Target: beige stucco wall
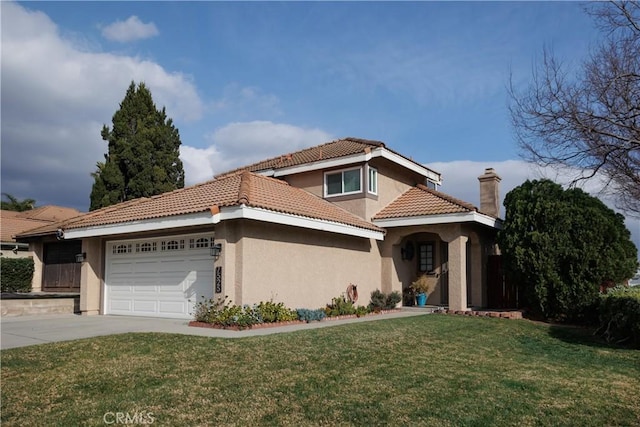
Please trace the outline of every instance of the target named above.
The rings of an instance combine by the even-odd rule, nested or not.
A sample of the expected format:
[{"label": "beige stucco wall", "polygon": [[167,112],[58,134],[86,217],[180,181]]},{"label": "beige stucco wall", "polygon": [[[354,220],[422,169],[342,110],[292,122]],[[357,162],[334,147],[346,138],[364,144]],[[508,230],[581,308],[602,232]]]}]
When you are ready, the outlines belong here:
[{"label": "beige stucco wall", "polygon": [[81,286],[80,311],[82,315],[93,315],[101,313],[102,289],[103,263],[104,257],[103,244],[102,239],[97,238],[82,239],[82,250],[86,255],[85,261],[82,263],[81,272]]},{"label": "beige stucco wall", "polygon": [[[346,168],[358,166],[363,167],[363,190],[362,194],[332,197],[327,199],[338,206],[349,211],[362,218],[369,220],[378,212],[406,191],[417,184],[423,182],[424,178],[385,159],[379,158],[374,158],[367,164],[378,171],[378,195],[367,194],[367,171],[365,163],[348,166]],[[285,180],[291,185],[305,190],[319,197],[324,197],[324,170],[319,170],[286,176]],[[334,170],[344,169],[345,167],[339,167]]]},{"label": "beige stucco wall", "polygon": [[[224,243],[232,254],[225,262],[225,268],[229,274],[235,267],[235,273],[225,275],[225,294],[232,298],[235,304],[250,304],[271,300],[282,303],[291,308],[319,308],[331,302],[331,298],[343,295],[350,283],[358,285],[359,300],[356,305],[368,305],[371,291],[380,288],[380,258],[376,242],[361,238],[292,227],[251,221],[244,221],[233,225],[239,238]],[[228,224],[227,237],[233,236]],[[222,233],[216,232],[216,241],[220,238]]]},{"label": "beige stucco wall", "polygon": [[38,292],[42,291],[43,273],[44,246],[44,244],[40,241],[37,242],[30,242],[29,245],[30,252],[33,256],[34,266],[34,272],[32,280],[32,292]]}]

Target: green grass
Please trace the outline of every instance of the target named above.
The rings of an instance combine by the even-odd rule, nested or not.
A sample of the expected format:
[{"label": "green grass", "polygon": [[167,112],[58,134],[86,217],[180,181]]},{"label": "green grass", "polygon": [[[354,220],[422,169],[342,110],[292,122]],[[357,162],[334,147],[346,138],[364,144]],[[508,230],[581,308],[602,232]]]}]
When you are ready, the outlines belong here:
[{"label": "green grass", "polygon": [[580,328],[561,328],[524,321],[437,315],[359,323],[285,334],[229,340],[165,334],[126,334],[2,351],[1,375],[2,425],[104,425],[103,415],[108,412],[153,412],[154,425],[384,425],[475,426],[640,425],[640,351],[601,346]]}]

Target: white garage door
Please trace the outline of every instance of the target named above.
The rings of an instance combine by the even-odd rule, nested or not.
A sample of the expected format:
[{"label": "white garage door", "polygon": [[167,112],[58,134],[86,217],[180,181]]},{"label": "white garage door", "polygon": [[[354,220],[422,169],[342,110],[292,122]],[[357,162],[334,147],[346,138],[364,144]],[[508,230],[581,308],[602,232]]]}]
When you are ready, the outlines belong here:
[{"label": "white garage door", "polygon": [[106,250],[105,313],[110,314],[191,319],[195,303],[202,300],[203,295],[207,299],[213,296],[214,277],[213,270],[214,258],[210,256],[210,247],[213,243],[213,236],[186,236],[170,237],[107,243]]}]

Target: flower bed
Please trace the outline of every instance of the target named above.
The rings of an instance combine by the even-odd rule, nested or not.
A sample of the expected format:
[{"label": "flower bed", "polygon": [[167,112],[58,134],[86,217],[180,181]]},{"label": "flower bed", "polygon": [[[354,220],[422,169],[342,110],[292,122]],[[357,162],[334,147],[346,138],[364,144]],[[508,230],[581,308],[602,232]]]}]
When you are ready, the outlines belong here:
[{"label": "flower bed", "polygon": [[[203,322],[194,320],[189,322],[188,326],[216,329],[238,331],[246,329],[258,329],[278,327],[309,323],[311,322],[300,320],[296,320],[265,323],[259,323],[246,327],[242,327],[238,325],[225,325]],[[350,315],[341,315],[328,317],[324,317],[320,322],[350,319],[373,315],[382,315],[400,311],[399,309],[389,309],[367,313],[369,314],[363,315],[352,314]]]}]

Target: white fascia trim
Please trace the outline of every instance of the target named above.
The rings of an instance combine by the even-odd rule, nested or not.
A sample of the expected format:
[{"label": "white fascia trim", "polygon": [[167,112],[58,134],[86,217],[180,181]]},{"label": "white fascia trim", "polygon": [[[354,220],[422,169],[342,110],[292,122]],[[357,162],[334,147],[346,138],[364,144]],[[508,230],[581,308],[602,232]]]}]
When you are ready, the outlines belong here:
[{"label": "white fascia trim", "polygon": [[256,172],[266,176],[279,177],[322,169],[326,169],[354,164],[367,162],[371,159],[377,157],[382,157],[413,171],[428,179],[438,186],[442,183],[440,174],[390,151],[384,147],[379,147],[372,150],[368,153],[363,153],[326,160],[320,160],[315,162],[289,167],[278,169],[272,169]]},{"label": "white fascia trim", "polygon": [[122,234],[151,231],[155,231],[181,227],[214,224],[214,218],[209,211],[172,217],[167,217],[107,225],[65,230],[64,239],[74,239]]},{"label": "white fascia trim", "polygon": [[381,220],[374,220],[373,223],[382,228],[409,226],[427,225],[444,224],[466,222],[474,222],[498,229],[502,229],[502,221],[499,219],[474,211],[474,212],[459,213],[436,215],[421,216],[411,217],[393,218]]},{"label": "white fascia trim", "polygon": [[380,231],[369,230],[331,221],[309,218],[291,214],[276,212],[260,208],[249,207],[245,205],[221,208],[219,216],[219,221],[223,220],[238,219],[249,219],[292,226],[336,233],[371,239],[380,240],[384,240],[384,233]]},{"label": "white fascia trim", "polygon": [[381,149],[381,155],[382,157],[400,165],[417,173],[423,176],[436,185],[442,185],[441,175],[425,167],[415,163],[395,153],[389,151],[385,149]]}]

